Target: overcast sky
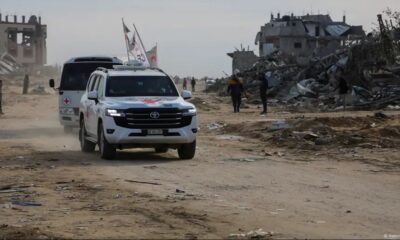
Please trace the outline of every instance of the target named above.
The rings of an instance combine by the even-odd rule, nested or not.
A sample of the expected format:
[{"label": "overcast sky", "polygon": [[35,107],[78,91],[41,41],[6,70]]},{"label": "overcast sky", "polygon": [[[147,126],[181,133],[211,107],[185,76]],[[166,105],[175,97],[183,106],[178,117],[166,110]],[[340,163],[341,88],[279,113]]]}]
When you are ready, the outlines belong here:
[{"label": "overcast sky", "polygon": [[121,20],[123,16],[129,28],[134,21],[148,50],[157,42],[159,49],[159,66],[171,74],[218,77],[223,75],[222,71],[231,73],[231,60],[226,54],[242,44],[255,50],[259,49],[254,44],[255,35],[263,24],[269,19],[271,12],[279,12],[283,15],[293,12],[298,15],[309,13],[330,13],[334,20],[341,20],[344,13],[346,13],[348,23],[355,25],[363,25],[368,32],[376,21],[376,15],[388,7],[400,11],[400,0],[222,0],[44,0],[1,0],[0,11],[4,14],[16,14],[20,15],[41,14],[42,22],[48,25],[48,64],[62,63],[71,57],[94,54],[99,55],[126,56]]}]

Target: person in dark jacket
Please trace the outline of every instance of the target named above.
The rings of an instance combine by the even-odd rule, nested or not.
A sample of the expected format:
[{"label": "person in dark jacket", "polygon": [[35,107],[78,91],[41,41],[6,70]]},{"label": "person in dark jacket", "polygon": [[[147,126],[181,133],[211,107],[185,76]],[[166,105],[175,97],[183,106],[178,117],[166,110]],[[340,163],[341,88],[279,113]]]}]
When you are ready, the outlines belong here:
[{"label": "person in dark jacket", "polygon": [[258,76],[258,79],[260,82],[259,90],[260,94],[261,101],[263,106],[263,111],[260,113],[263,114],[267,114],[267,96],[268,84],[268,80],[264,74],[262,73],[261,72]]},{"label": "person in dark jacket", "polygon": [[195,92],[196,81],[194,77],[193,77],[191,81],[192,92]]},{"label": "person in dark jacket", "polygon": [[345,78],[344,77],[344,71],[341,69],[340,68],[337,72],[336,76],[338,81],[338,84],[337,89],[339,89],[340,98],[342,99],[343,106],[344,108],[344,112],[346,109],[346,103],[347,105],[346,96],[347,95],[349,91],[349,87],[347,82]]},{"label": "person in dark jacket", "polygon": [[240,81],[237,76],[233,76],[231,80],[229,82],[227,92],[231,95],[234,112],[236,113],[240,112],[240,109],[242,94],[244,91],[243,85]]}]

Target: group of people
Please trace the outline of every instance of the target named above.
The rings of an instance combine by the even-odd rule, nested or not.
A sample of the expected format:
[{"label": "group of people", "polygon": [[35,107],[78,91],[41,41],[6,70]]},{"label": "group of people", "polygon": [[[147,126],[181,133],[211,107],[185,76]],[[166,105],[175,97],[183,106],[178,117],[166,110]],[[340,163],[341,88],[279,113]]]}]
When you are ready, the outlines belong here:
[{"label": "group of people", "polygon": [[[227,93],[231,95],[232,102],[234,110],[234,114],[240,112],[241,101],[242,99],[242,94],[245,94],[245,90],[242,82],[239,78],[239,73],[240,72],[236,71],[235,72],[231,79],[229,80],[228,85]],[[259,74],[255,77],[260,81],[258,83],[259,87],[260,97],[263,107],[263,109],[261,113],[262,115],[267,114],[267,96],[268,84],[268,80],[264,74]]]},{"label": "group of people", "polygon": [[[195,92],[196,81],[194,77],[191,79],[191,84],[192,92]],[[183,79],[183,84],[182,86],[183,90],[187,90],[188,79],[186,78]]]}]

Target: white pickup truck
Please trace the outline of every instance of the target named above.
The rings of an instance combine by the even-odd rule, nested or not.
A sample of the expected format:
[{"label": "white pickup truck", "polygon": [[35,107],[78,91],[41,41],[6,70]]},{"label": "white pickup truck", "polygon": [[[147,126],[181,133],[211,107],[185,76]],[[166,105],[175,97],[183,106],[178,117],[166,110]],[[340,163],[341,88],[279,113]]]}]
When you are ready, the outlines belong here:
[{"label": "white pickup truck", "polygon": [[98,143],[102,159],[115,159],[116,149],[135,148],[154,148],[157,153],[167,152],[170,148],[177,149],[180,159],[191,159],[195,156],[196,144],[196,134],[198,130],[197,121],[197,112],[194,105],[184,100],[192,97],[190,91],[183,91],[180,95],[172,79],[160,69],[143,68],[136,66],[114,66],[114,69],[99,68],[91,74],[85,92],[82,97],[79,110],[80,128],[79,136],[82,152],[93,152]]}]

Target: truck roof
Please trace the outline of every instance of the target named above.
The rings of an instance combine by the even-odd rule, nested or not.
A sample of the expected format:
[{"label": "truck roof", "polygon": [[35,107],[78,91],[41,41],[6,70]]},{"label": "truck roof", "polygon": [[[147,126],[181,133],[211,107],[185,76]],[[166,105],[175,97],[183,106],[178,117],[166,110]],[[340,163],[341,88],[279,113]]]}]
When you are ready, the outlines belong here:
[{"label": "truck roof", "polygon": [[153,69],[148,68],[146,69],[128,70],[120,70],[108,69],[108,72],[107,72],[109,76],[167,76],[166,74],[161,71]]}]

